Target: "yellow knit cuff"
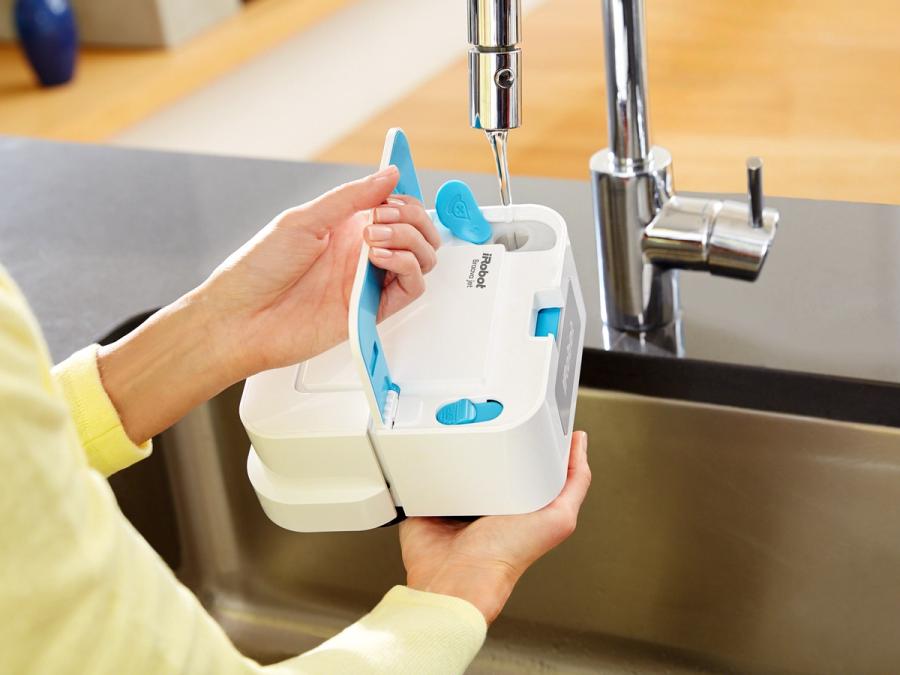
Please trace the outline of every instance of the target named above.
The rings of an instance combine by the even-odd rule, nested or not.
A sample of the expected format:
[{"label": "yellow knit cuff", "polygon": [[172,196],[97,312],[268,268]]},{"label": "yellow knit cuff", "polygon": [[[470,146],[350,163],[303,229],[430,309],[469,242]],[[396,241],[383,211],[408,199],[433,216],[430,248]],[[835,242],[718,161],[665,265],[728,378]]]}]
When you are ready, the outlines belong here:
[{"label": "yellow knit cuff", "polygon": [[104,475],[108,476],[148,456],[152,449],[152,440],[139,446],[133,443],[126,434],[119,416],[102,383],[97,364],[97,353],[99,346],[95,344],[80,350],[53,368],[53,375],[60,385],[71,412],[82,445],[86,453],[89,464]]},{"label": "yellow knit cuff", "polygon": [[457,597],[412,589],[407,586],[396,585],[383,598],[372,614],[389,607],[407,606],[412,607],[418,606],[439,608],[447,610],[455,615],[472,629],[480,643],[484,638],[487,628],[484,616],[474,605],[467,601]]},{"label": "yellow knit cuff", "polygon": [[389,591],[371,612],[316,648],[284,664],[294,666],[300,672],[345,673],[387,673],[399,675],[444,675],[464,673],[482,646],[486,635],[486,622],[481,613],[469,602],[455,597],[414,590],[404,586],[396,586]]}]

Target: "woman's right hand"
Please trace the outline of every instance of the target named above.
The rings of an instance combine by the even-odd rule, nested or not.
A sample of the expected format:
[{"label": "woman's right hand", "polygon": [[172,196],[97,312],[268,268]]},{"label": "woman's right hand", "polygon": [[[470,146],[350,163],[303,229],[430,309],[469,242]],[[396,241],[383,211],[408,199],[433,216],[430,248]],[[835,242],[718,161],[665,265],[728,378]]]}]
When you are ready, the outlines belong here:
[{"label": "woman's right hand", "polygon": [[498,616],[519,578],[532,563],[569,537],[575,530],[578,515],[591,481],[591,473],[587,460],[587,434],[577,431],[573,436],[566,482],[560,495],[540,511],[523,515],[482,517],[471,523],[438,518],[409,518],[400,525],[400,539],[403,561],[407,571],[407,584],[410,588],[459,597],[470,602],[480,610],[489,624]]},{"label": "woman's right hand", "polygon": [[398,167],[390,166],[373,175],[343,185],[311,201],[281,213],[225,261],[199,286],[157,313],[136,330],[98,352],[98,363],[103,383],[129,437],[138,445],[170,426],[190,410],[232,384],[263,370],[302,362],[347,339],[349,302],[364,239],[369,245],[370,262],[387,272],[379,310],[379,321],[409,304],[425,290],[424,274],[434,268],[440,235],[420,202],[411,196],[391,195],[399,179]]}]

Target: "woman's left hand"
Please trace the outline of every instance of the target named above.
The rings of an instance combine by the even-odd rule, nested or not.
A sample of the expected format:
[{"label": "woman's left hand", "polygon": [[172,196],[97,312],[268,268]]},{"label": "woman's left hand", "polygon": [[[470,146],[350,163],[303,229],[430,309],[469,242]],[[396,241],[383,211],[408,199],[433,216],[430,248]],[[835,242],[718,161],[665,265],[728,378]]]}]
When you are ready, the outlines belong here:
[{"label": "woman's left hand", "polygon": [[458,597],[468,601],[480,610],[489,625],[500,614],[518,580],[535,561],[568,538],[575,530],[579,512],[591,482],[591,472],[587,458],[587,435],[583,432],[575,432],[572,437],[567,478],[561,493],[550,504],[535,512],[519,515],[482,517],[470,523],[444,518],[410,517],[400,524],[399,533],[403,562],[407,572],[407,583],[410,588]]},{"label": "woman's left hand", "polygon": [[402,308],[425,291],[424,275],[434,267],[440,236],[420,202],[410,197],[391,196],[400,176],[393,165],[371,176],[342,185],[314,200],[280,214],[247,243],[220,265],[203,284],[163,309],[118,342],[102,348],[97,358],[101,377],[130,438],[139,444],[168,427],[192,408],[232,384],[260,371],[305,361],[347,338],[348,306],[362,241],[370,243],[370,261],[387,272],[379,315],[380,320]]}]

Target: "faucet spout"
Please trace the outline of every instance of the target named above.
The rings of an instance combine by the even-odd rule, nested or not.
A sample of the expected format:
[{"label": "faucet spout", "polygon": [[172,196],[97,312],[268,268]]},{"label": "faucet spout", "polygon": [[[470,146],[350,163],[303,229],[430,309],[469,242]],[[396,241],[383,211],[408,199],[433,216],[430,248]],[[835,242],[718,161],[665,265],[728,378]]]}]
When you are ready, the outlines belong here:
[{"label": "faucet spout", "polygon": [[520,122],[521,106],[520,68],[521,62],[521,51],[519,47],[521,28],[521,0],[469,0],[468,8],[469,74],[469,93],[470,123],[473,128],[489,131],[517,128]]},{"label": "faucet spout", "polygon": [[497,172],[501,203],[506,207],[511,203],[507,150],[508,130],[519,127],[521,112],[521,91],[520,78],[521,52],[519,45],[521,30],[521,0],[469,0],[468,8],[469,76],[469,93],[470,123],[473,128],[484,130],[491,147]]}]

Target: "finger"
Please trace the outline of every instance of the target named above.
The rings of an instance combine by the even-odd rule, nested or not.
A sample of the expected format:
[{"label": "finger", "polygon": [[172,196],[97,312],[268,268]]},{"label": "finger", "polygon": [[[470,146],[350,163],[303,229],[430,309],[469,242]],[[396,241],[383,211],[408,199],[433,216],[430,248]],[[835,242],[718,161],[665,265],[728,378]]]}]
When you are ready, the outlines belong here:
[{"label": "finger", "polygon": [[[407,250],[413,253],[416,257],[423,273],[428,273],[433,269],[437,261],[437,257],[434,249],[419,230],[407,223],[397,223],[390,225],[377,224],[367,227],[365,233],[365,239],[370,246],[396,250]],[[377,211],[388,207],[380,207]]]},{"label": "finger", "polygon": [[422,294],[425,289],[425,280],[419,263],[413,252],[400,250],[396,251],[378,247],[370,248],[369,258],[374,265],[389,272],[388,279],[383,292],[381,305],[378,319],[383,319],[400,310]]},{"label": "finger", "polygon": [[435,250],[442,245],[441,237],[436,226],[421,203],[413,197],[397,195],[393,195],[386,200],[387,207],[397,209],[398,213],[394,215],[394,220],[384,220],[380,213],[381,209],[376,209],[375,222],[385,223],[396,222],[405,222],[411,224],[422,233],[424,237]]},{"label": "finger", "polygon": [[386,201],[395,205],[412,205],[422,207],[424,210],[424,204],[417,198],[411,195],[403,194],[391,194]]},{"label": "finger", "polygon": [[398,168],[392,165],[380,171],[364,178],[341,185],[315,199],[285,213],[282,222],[284,226],[304,228],[321,237],[325,235],[333,226],[342,222],[359,211],[371,209],[383,203],[395,188],[399,178]]},{"label": "finger", "polygon": [[569,459],[567,479],[562,491],[554,502],[558,507],[571,509],[576,515],[585,498],[591,482],[591,472],[587,459],[587,434],[581,431],[573,433],[572,442]]}]

